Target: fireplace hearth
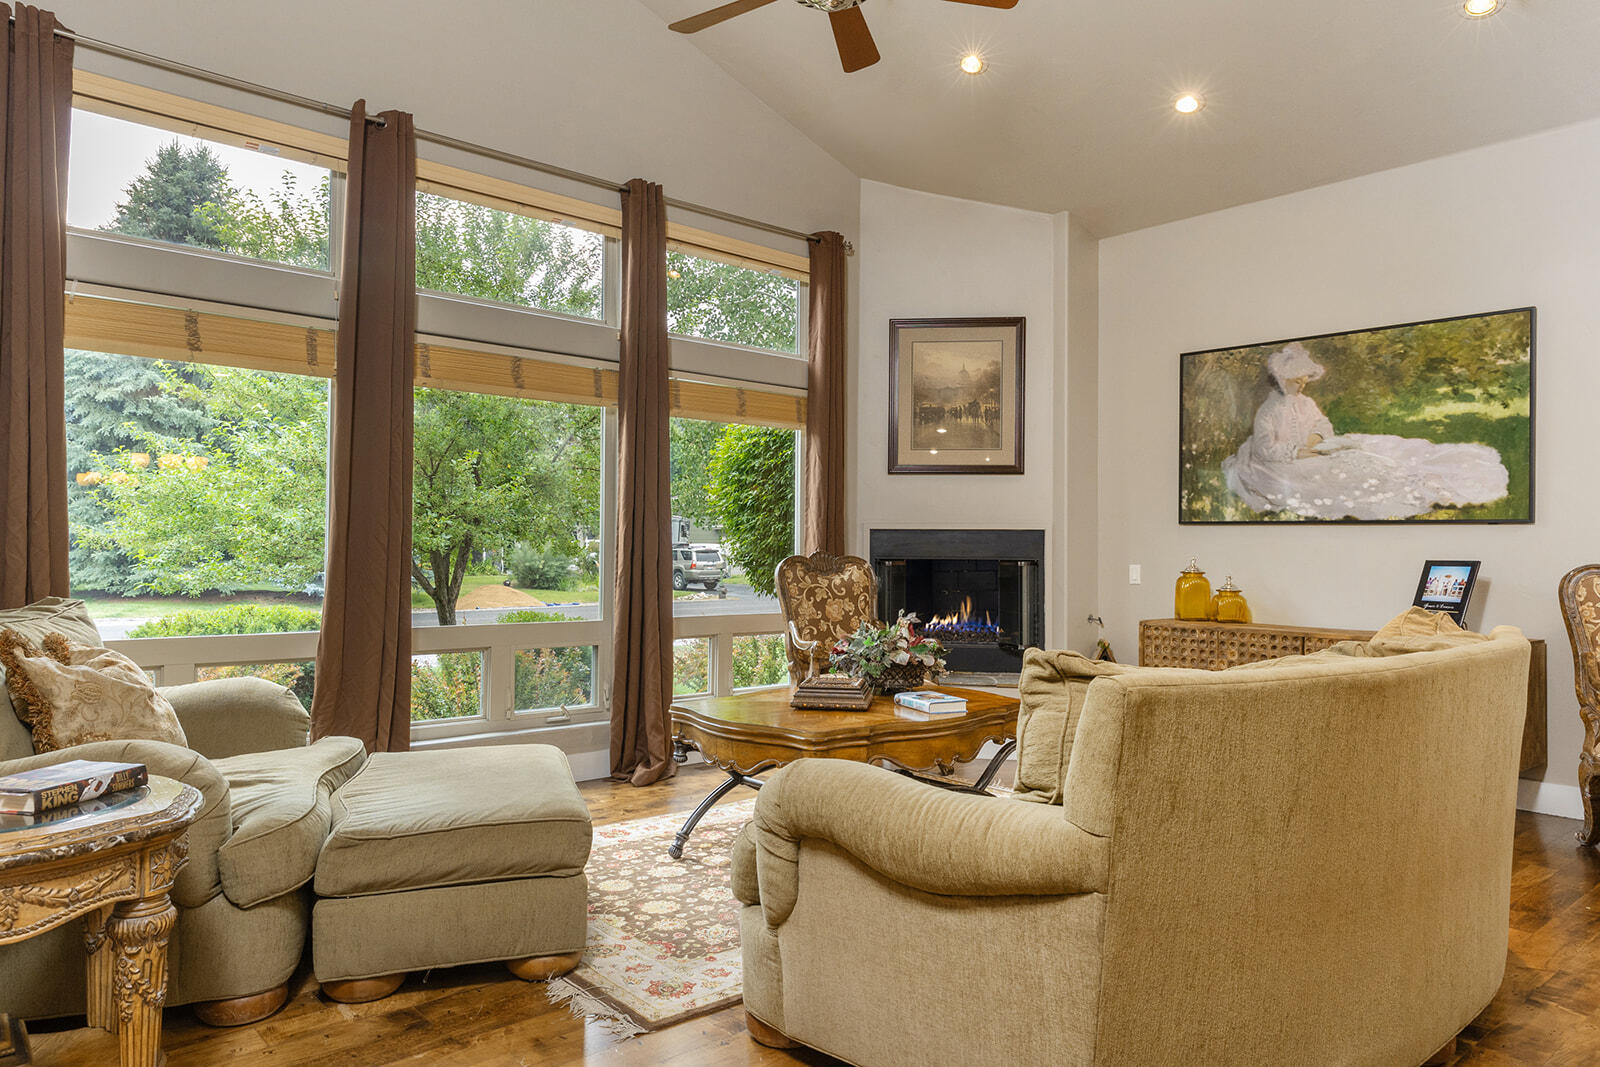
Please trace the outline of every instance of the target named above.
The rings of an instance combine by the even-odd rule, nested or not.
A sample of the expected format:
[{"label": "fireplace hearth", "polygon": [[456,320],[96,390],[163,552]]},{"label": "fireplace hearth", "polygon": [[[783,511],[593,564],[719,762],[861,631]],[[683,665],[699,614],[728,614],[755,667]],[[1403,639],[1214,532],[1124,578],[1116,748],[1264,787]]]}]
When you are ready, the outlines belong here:
[{"label": "fireplace hearth", "polygon": [[868,541],[871,561],[879,583],[879,617],[892,621],[901,610],[916,614],[923,622],[922,630],[945,645],[950,673],[999,676],[1006,681],[1020,671],[1023,649],[1039,645],[1043,638],[1044,531],[1032,530],[873,530]]}]

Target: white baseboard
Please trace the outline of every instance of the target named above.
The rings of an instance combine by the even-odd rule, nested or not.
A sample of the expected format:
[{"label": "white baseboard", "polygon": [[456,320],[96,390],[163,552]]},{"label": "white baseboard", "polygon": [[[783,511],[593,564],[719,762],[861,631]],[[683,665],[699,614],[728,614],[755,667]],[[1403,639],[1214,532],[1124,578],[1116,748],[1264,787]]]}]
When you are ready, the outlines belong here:
[{"label": "white baseboard", "polygon": [[1574,819],[1582,819],[1584,814],[1581,794],[1578,786],[1522,779],[1518,783],[1518,809]]}]

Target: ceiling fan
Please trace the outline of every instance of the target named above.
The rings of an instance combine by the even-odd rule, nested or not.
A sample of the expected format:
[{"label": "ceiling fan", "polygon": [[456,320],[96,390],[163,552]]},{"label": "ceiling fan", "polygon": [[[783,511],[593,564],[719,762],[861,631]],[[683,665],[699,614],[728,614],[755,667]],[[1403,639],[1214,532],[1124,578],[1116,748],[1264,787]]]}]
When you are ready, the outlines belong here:
[{"label": "ceiling fan", "polygon": [[[843,69],[848,74],[878,63],[880,56],[860,8],[861,0],[798,0],[801,5],[828,12]],[[671,24],[669,28],[680,33],[691,34],[770,4],[777,0],[734,0],[721,6]],[[1013,9],[1019,0],[948,0],[953,2],[999,9]]]}]

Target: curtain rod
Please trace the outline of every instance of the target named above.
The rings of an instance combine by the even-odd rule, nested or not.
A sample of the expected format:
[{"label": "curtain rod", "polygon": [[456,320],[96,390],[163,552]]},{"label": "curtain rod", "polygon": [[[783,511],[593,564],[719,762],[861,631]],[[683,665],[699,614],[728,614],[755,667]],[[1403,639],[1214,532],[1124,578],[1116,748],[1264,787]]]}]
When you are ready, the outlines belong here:
[{"label": "curtain rod", "polygon": [[[331,116],[349,119],[353,112],[348,108],[252,82],[63,29],[57,27],[55,35],[72,40],[85,49],[120,58]],[[426,130],[416,129],[415,135],[418,140],[618,193],[625,187],[622,183]],[[812,235],[789,228],[677,199],[666,198],[668,206],[799,241],[810,243],[816,240]],[[381,126],[384,120],[377,116],[368,116],[368,121]]]}]

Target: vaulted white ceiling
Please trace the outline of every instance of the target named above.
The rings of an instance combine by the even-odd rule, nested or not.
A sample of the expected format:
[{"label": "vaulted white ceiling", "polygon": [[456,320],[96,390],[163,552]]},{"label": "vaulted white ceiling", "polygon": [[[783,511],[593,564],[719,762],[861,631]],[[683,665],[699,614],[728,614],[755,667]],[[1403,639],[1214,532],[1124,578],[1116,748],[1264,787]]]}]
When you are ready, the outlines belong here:
[{"label": "vaulted white ceiling", "polygon": [[[782,0],[689,38],[731,75],[860,176],[924,190],[1049,212],[1070,210],[1101,237],[1505,140],[1600,115],[1600,4],[1592,0],[1506,0],[1502,12],[1483,21],[1463,18],[1459,0],[1025,0],[1008,12],[933,0],[868,0],[861,6],[884,59],[855,75],[842,73],[825,14]],[[667,23],[716,5],[717,0],[639,0]],[[1206,108],[1188,119],[1173,112],[1171,98],[1189,88],[1204,93]],[[958,73],[957,60],[971,48],[986,55],[990,69],[976,78]]]}]

